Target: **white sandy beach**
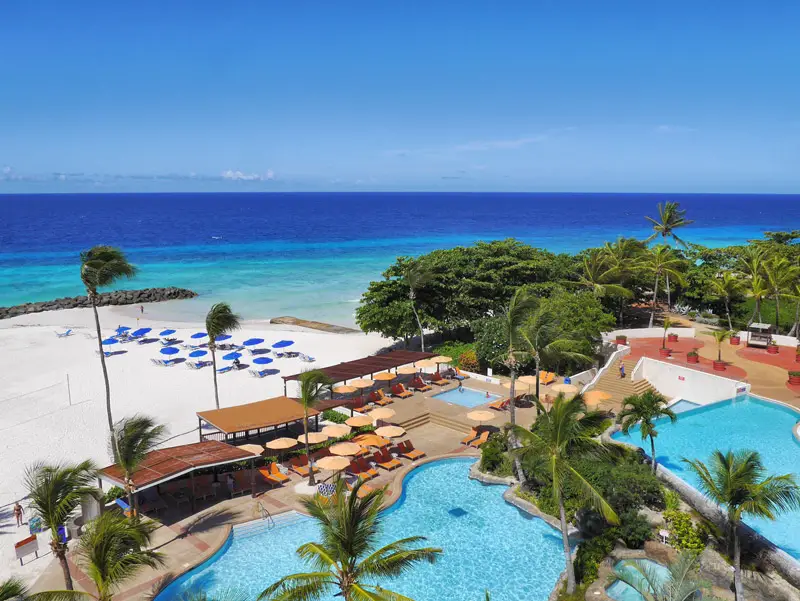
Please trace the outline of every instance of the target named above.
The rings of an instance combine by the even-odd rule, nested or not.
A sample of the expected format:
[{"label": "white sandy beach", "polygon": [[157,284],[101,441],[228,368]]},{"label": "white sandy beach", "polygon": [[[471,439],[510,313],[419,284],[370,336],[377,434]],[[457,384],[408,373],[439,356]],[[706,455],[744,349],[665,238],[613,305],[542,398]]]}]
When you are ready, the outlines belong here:
[{"label": "white sandy beach", "polygon": [[[52,560],[43,536],[39,545],[46,554],[21,566],[14,556],[13,543],[27,536],[27,526],[17,529],[12,516],[13,502],[24,497],[23,475],[27,466],[37,461],[76,461],[90,458],[103,467],[109,463],[104,390],[91,309],[79,309],[35,314],[0,321],[0,484],[0,579],[16,573],[30,582]],[[162,345],[129,343],[110,346],[108,350],[126,352],[107,359],[111,385],[114,420],[137,413],[151,415],[169,427],[171,436],[176,436],[168,445],[198,441],[196,411],[215,408],[211,367],[193,371],[182,365],[166,368],[151,365],[150,358],[167,358],[159,354]],[[309,364],[296,359],[277,359],[267,367],[279,369],[281,373],[258,379],[243,371],[219,375],[220,403],[223,408],[284,394],[281,376],[362,357],[388,345],[388,341],[378,336],[359,334],[334,334],[251,321],[233,335],[232,343],[252,337],[264,338],[267,346],[283,338],[296,341],[291,349],[314,356],[317,363]],[[118,325],[153,328],[152,336],[168,326],[177,330],[176,338],[188,341],[191,333],[204,330],[203,324],[160,320],[159,305],[147,305],[137,325],[138,306],[100,308],[104,337],[112,335]],[[73,328],[76,334],[60,340],[53,332]],[[250,363],[246,352],[240,361]],[[188,351],[182,349],[178,357],[185,357]],[[290,383],[289,396],[295,394]]]}]

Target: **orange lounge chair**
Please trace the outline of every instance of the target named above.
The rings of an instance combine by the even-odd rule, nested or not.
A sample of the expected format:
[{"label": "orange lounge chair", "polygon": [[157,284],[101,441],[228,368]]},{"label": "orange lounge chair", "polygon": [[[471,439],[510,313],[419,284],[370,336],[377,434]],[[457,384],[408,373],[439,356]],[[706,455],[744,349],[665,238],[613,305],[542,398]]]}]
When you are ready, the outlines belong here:
[{"label": "orange lounge chair", "polygon": [[490,433],[489,431],[484,431],[480,436],[469,443],[468,446],[475,448],[478,448],[488,440]]},{"label": "orange lounge chair", "polygon": [[276,486],[280,486],[290,481],[290,478],[281,472],[276,463],[269,463],[267,467],[259,468],[259,472],[269,484]]},{"label": "orange lounge chair", "polygon": [[375,478],[379,475],[378,471],[371,466],[365,456],[360,456],[362,457],[357,457],[354,461],[361,470],[361,473],[369,479]]},{"label": "orange lounge chair", "polygon": [[[289,461],[288,469],[301,476],[302,477],[308,477],[310,468],[308,457],[307,455],[301,455],[290,460]],[[313,468],[315,474],[319,471],[317,468]]]},{"label": "orange lounge chair", "polygon": [[[362,484],[357,493],[358,498],[362,498],[371,493],[375,490],[368,485]],[[349,491],[352,491],[354,487],[350,483],[346,483],[347,487]]]},{"label": "orange lounge chair", "polygon": [[393,403],[392,399],[386,396],[381,388],[373,393],[375,397],[373,401],[376,405],[383,406]]},{"label": "orange lounge chair", "polygon": [[493,402],[488,405],[489,408],[498,411],[503,411],[507,410],[510,401],[509,397],[505,399]]},{"label": "orange lounge chair", "polygon": [[556,374],[552,372],[548,372],[544,371],[539,373],[539,385],[549,385],[553,383],[556,378]]},{"label": "orange lounge chair", "polygon": [[466,445],[478,438],[479,434],[475,429],[472,429],[471,433],[468,435],[463,439],[462,438],[461,444]]},{"label": "orange lounge chair", "polygon": [[377,472],[370,467],[368,472],[364,468],[358,461],[354,460],[353,459],[347,469],[347,472],[356,477],[364,481],[367,481],[377,476]]},{"label": "orange lounge chair", "polygon": [[413,461],[426,456],[427,455],[423,452],[415,449],[412,442],[410,440],[406,440],[399,445],[400,455]]},{"label": "orange lounge chair", "polygon": [[426,384],[421,378],[417,376],[413,379],[412,379],[410,383],[410,387],[418,391],[423,392],[427,391],[432,390],[432,387]]},{"label": "orange lounge chair", "polygon": [[467,374],[466,374],[459,369],[460,368],[455,368],[455,371],[456,375],[461,377],[465,379],[469,379],[471,377]]},{"label": "orange lounge chair", "polygon": [[397,384],[393,385],[391,389],[392,395],[401,398],[405,398],[413,396],[413,392],[409,391],[405,387],[401,382]]},{"label": "orange lounge chair", "polygon": [[449,385],[450,381],[444,378],[438,373],[431,377],[430,382],[435,385],[440,386],[444,386]]},{"label": "orange lounge chair", "polygon": [[391,456],[386,449],[374,453],[372,460],[381,468],[390,471],[399,468],[402,464]]}]

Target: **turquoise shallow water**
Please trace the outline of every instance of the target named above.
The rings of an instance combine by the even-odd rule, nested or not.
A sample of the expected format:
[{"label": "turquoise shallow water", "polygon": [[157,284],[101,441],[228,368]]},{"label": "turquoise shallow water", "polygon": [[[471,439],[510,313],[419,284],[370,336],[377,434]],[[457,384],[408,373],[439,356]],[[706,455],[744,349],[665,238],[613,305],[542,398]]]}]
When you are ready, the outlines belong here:
[{"label": "turquoise shallow water", "polygon": [[574,252],[623,235],[645,237],[651,232],[643,215],[654,214],[659,201],[678,200],[696,223],[685,230],[685,239],[718,247],[760,237],[764,230],[791,229],[800,226],[800,196],[741,195],[416,193],[308,194],[302,193],[222,194],[0,195],[3,227],[0,231],[0,306],[82,294],[78,269],[79,252],[99,243],[121,246],[141,269],[138,278],[119,287],[130,288],[176,285],[190,288],[203,295],[197,301],[182,303],[175,315],[191,321],[203,316],[212,301],[226,300],[248,319],[287,315],[350,325],[361,292],[399,255],[418,255],[435,249],[511,237],[557,252]]},{"label": "turquoise shallow water", "polygon": [[[560,534],[542,521],[525,515],[501,499],[504,487],[486,486],[467,478],[472,459],[440,460],[418,468],[406,479],[403,498],[387,510],[382,543],[413,535],[425,535],[429,545],[441,547],[445,553],[435,565],[421,564],[404,576],[385,582],[385,586],[419,601],[483,601],[485,589],[491,591],[493,601],[545,601],[564,567]],[[252,526],[236,529],[227,547],[209,561],[174,582],[158,596],[157,601],[173,601],[189,590],[202,589],[210,595],[234,587],[241,589],[251,600],[278,578],[307,568],[295,554],[296,548],[303,543],[319,539],[317,528],[312,520],[303,517],[273,529],[254,531]]]},{"label": "turquoise shallow water", "polygon": [[[658,462],[694,486],[698,481],[696,477],[680,459],[685,458],[707,461],[714,450],[754,450],[759,452],[768,471],[773,474],[793,473],[800,484],[800,444],[793,438],[792,427],[800,418],[800,413],[789,408],[753,397],[747,396],[680,413],[675,424],[659,420],[656,450]],[[778,515],[775,521],[751,518],[745,520],[748,524],[796,558],[800,558],[800,509]],[[617,432],[613,438],[641,446],[642,442],[638,429],[633,429],[629,437]],[[649,453],[649,443],[644,450]]]}]

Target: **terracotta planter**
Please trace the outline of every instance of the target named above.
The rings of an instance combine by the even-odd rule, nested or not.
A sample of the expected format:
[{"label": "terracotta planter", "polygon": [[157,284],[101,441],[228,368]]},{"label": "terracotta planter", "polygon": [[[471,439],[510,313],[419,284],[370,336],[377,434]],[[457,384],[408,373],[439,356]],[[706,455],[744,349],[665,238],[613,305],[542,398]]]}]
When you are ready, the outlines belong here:
[{"label": "terracotta planter", "polygon": [[694,356],[691,355],[687,356],[687,361],[688,363],[697,364],[699,363],[699,356]]},{"label": "terracotta planter", "polygon": [[663,348],[659,349],[659,355],[662,357],[669,357],[671,354],[671,349],[666,348]]},{"label": "terracotta planter", "polygon": [[616,337],[615,342],[616,344],[621,345],[627,345],[627,338],[625,337]]},{"label": "terracotta planter", "polygon": [[789,376],[788,381],[789,384],[794,385],[800,385],[800,376]]},{"label": "terracotta planter", "polygon": [[678,340],[678,335],[676,334],[668,334],[667,339],[667,341],[672,342],[677,342]]},{"label": "terracotta planter", "polygon": [[734,346],[738,346],[740,343],[740,336],[731,336],[730,339],[730,344]]},{"label": "terracotta planter", "polygon": [[800,354],[796,354],[795,358],[795,362],[798,363],[800,363]]},{"label": "terracotta planter", "polygon": [[767,348],[767,352],[770,354],[779,354],[779,346],[775,345],[768,345]]},{"label": "terracotta planter", "polygon": [[727,366],[726,362],[714,360],[713,363],[713,369],[716,371],[725,371]]}]

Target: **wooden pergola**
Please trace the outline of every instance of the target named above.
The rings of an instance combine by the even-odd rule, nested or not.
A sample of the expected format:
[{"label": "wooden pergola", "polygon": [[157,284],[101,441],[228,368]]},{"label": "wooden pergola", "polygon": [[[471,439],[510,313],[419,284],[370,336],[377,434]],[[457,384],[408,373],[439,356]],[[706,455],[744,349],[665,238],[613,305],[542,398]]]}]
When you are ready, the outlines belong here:
[{"label": "wooden pergola", "polygon": [[[291,424],[304,420],[303,406],[296,399],[284,396],[280,396],[260,401],[237,406],[200,412],[197,413],[201,441],[210,439],[237,442],[277,431],[281,427],[288,428]],[[203,434],[203,422],[215,428],[218,432]],[[318,421],[320,412],[314,409],[308,409],[308,416]]]}]

